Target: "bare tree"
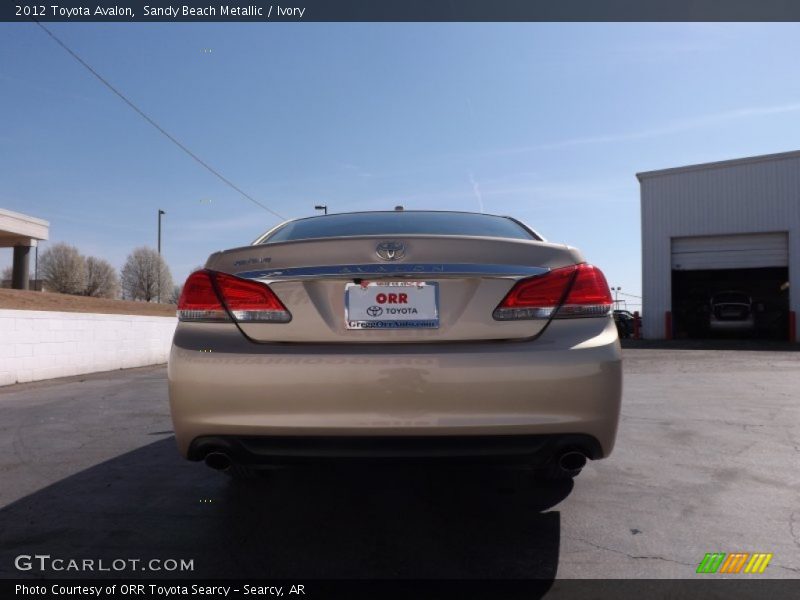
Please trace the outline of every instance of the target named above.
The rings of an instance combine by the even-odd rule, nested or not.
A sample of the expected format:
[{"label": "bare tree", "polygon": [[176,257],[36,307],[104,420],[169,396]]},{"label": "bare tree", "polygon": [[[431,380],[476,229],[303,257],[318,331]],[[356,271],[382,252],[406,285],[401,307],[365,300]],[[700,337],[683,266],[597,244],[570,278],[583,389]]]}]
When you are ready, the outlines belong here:
[{"label": "bare tree", "polygon": [[54,292],[81,295],[86,288],[86,260],[75,247],[62,242],[52,246],[42,253],[39,260],[39,270],[48,290]]},{"label": "bare tree", "polygon": [[153,301],[160,297],[161,301],[168,301],[173,288],[173,280],[169,269],[162,257],[154,249],[146,247],[138,247],[128,257],[121,273],[121,281],[124,298],[136,300]]},{"label": "bare tree", "polygon": [[[8,266],[2,272],[2,276],[0,276],[0,287],[11,287],[12,271],[12,267]],[[8,280],[8,284],[4,283]]]},{"label": "bare tree", "polygon": [[86,266],[86,287],[84,293],[88,296],[107,298],[117,298],[119,286],[116,271],[112,265],[106,260],[94,257],[88,257],[85,262]]},{"label": "bare tree", "polygon": [[172,304],[177,304],[180,298],[183,289],[183,285],[173,285],[173,289],[168,298],[168,302]]}]

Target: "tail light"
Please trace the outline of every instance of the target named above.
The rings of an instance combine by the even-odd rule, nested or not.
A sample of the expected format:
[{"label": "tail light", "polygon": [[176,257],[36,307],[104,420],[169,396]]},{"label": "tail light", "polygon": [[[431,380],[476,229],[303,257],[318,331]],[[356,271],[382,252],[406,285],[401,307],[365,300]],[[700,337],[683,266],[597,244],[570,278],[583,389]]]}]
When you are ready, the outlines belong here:
[{"label": "tail light", "polygon": [[285,323],[291,321],[291,315],[275,294],[267,285],[218,272],[202,269],[191,274],[184,285],[178,304],[178,318],[182,321],[229,321],[228,310],[238,322],[274,322]]},{"label": "tail light", "polygon": [[586,263],[552,270],[545,274],[519,281],[511,290],[492,314],[496,320],[548,319],[552,316],[555,318],[600,317],[608,315],[613,302],[609,288],[603,273],[596,267]]}]

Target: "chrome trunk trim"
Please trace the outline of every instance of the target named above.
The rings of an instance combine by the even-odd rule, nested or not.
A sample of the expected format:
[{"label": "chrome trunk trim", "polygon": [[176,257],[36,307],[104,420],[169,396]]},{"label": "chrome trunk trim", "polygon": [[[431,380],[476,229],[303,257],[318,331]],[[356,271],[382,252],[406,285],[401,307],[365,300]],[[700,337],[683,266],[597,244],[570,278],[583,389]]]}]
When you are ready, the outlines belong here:
[{"label": "chrome trunk trim", "polygon": [[249,279],[257,279],[264,282],[318,279],[329,278],[339,279],[376,278],[414,278],[424,276],[431,276],[445,278],[474,277],[518,279],[540,275],[549,272],[549,268],[523,265],[477,264],[406,263],[408,264],[373,264],[335,265],[244,271],[232,273],[236,276]]}]

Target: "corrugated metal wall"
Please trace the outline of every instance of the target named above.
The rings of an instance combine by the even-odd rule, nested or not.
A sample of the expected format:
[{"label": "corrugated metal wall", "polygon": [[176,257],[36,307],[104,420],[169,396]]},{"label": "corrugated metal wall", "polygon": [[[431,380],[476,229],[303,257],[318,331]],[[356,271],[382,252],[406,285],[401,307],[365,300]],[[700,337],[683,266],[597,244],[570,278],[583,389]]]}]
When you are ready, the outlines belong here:
[{"label": "corrugated metal wall", "polygon": [[671,239],[677,237],[765,232],[788,232],[789,278],[795,287],[790,293],[790,309],[800,313],[800,190],[800,151],[778,155],[665,171],[640,174],[642,231],[643,335],[652,339],[663,338],[665,313],[671,309]]},{"label": "corrugated metal wall", "polygon": [[760,233],[680,237],[673,237],[671,245],[671,261],[673,270],[687,270],[776,267],[788,267],[788,236],[786,232],[777,233]]}]

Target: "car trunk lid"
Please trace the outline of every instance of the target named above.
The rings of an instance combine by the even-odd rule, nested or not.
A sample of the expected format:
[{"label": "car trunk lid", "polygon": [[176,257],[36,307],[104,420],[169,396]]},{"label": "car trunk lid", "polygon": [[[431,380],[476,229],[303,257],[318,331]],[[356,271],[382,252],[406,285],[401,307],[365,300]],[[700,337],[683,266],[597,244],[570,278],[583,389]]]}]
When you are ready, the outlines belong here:
[{"label": "car trunk lid", "polygon": [[[307,240],[247,246],[213,254],[206,263],[207,268],[266,283],[271,288],[293,316],[289,323],[238,323],[244,334],[258,342],[398,343],[517,339],[536,336],[547,320],[496,321],[493,317],[494,310],[518,280],[542,274],[552,269],[580,263],[583,259],[576,249],[563,245],[531,240],[465,236],[407,235],[391,238],[372,236]],[[400,326],[377,327],[357,325],[380,321],[401,322]],[[417,309],[415,314],[386,313],[390,309]]]}]

